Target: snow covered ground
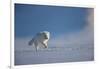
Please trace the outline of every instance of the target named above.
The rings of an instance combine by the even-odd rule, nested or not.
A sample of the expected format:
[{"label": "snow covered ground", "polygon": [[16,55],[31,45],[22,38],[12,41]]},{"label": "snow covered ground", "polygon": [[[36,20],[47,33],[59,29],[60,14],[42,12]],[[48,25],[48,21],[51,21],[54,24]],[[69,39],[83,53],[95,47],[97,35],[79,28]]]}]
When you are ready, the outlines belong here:
[{"label": "snow covered ground", "polygon": [[[50,47],[47,49],[42,49],[38,50],[38,51],[37,53],[33,47],[31,47],[27,46],[27,47],[25,45],[25,47],[23,45],[19,50],[15,50],[15,65],[20,65],[35,64],[42,64],[51,63],[55,63],[70,62],[74,62],[78,61],[76,62],[81,61],[90,61],[94,60],[94,50],[93,46],[89,45],[87,46],[86,44],[86,47],[84,43],[83,45],[71,46],[56,47],[54,46]],[[25,48],[26,47],[26,50]]]}]

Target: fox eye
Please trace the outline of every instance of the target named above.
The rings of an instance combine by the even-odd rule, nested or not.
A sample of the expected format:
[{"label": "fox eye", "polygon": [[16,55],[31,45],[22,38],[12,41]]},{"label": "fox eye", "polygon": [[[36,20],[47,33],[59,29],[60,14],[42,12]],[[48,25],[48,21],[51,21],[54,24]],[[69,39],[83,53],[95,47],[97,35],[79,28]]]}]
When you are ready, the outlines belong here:
[{"label": "fox eye", "polygon": [[44,39],[48,39],[47,35],[45,33],[44,35]]}]

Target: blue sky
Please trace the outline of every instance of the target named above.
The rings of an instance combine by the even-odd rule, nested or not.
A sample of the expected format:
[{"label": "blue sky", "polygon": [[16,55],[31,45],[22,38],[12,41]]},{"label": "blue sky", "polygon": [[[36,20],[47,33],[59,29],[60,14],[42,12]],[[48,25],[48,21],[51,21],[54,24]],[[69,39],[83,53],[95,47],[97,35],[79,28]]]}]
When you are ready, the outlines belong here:
[{"label": "blue sky", "polygon": [[67,33],[81,31],[87,24],[86,18],[88,13],[88,10],[91,8],[87,8],[71,7],[61,7],[53,6],[41,5],[37,5],[21,4],[15,4],[15,37],[27,37],[34,36],[37,32],[44,31],[49,31],[51,33],[51,37],[56,37],[54,36],[61,35]]}]

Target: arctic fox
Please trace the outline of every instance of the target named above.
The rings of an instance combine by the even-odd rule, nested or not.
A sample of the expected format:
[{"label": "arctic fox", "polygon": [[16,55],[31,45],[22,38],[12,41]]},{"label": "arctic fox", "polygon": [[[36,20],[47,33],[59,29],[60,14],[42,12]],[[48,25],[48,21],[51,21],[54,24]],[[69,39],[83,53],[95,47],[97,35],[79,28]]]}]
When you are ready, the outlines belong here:
[{"label": "arctic fox", "polygon": [[50,32],[46,31],[42,31],[44,32],[40,32],[36,34],[36,36],[31,39],[33,40],[30,40],[28,44],[30,45],[34,45],[36,49],[36,52],[39,46],[39,44],[42,44],[44,48],[45,48],[49,47],[47,45],[47,43],[50,37]]}]

